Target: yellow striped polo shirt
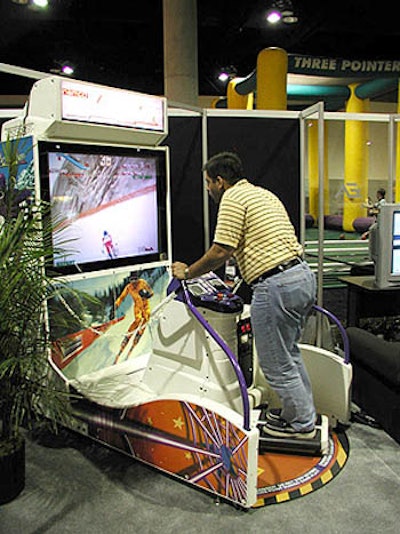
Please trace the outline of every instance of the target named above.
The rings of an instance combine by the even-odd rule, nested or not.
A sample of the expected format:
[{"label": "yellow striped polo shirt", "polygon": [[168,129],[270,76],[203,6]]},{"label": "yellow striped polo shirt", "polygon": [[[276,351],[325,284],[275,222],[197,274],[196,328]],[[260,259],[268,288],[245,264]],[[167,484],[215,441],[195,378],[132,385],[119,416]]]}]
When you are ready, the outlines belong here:
[{"label": "yellow striped polo shirt", "polygon": [[302,254],[302,247],[298,241],[286,210],[279,198],[268,190],[250,183],[246,179],[242,179],[225,191],[220,202],[214,238],[216,244],[226,245],[235,248],[235,256],[242,276],[247,283],[251,283],[263,273],[297,256]]}]

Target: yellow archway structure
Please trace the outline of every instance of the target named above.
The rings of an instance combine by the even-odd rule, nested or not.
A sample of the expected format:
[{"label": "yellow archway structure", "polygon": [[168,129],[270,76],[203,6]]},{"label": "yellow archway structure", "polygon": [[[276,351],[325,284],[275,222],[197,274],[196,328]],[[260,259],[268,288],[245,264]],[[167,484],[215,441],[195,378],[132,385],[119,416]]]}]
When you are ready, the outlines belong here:
[{"label": "yellow archway structure", "polygon": [[287,52],[280,48],[272,47],[261,50],[257,57],[257,71],[256,108],[267,110],[287,110],[287,85],[288,57]]},{"label": "yellow archway structure", "polygon": [[[368,132],[368,126],[367,122],[358,120],[345,120],[345,149],[344,172],[343,224],[343,230],[351,232],[354,232],[353,222],[355,219],[365,215],[365,208],[363,204],[368,195],[368,177],[367,173],[368,165],[368,154],[366,149],[366,145]],[[357,84],[350,84],[351,95],[346,105],[346,113],[362,113],[368,111],[369,99],[361,99],[356,96],[355,91]]]},{"label": "yellow archway structure", "polygon": [[227,103],[228,109],[245,109],[249,110],[253,109],[254,105],[254,92],[244,95],[240,95],[236,90],[236,86],[243,78],[235,78],[229,81],[227,89]]}]

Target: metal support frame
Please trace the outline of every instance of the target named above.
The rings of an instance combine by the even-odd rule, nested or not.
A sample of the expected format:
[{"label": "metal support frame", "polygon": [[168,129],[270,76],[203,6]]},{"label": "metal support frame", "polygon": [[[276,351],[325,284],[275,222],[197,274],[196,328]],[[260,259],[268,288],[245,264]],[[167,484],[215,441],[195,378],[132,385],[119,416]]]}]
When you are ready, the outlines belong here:
[{"label": "metal support frame", "polygon": [[393,190],[396,185],[397,148],[398,137],[397,133],[397,127],[400,120],[400,115],[395,114],[389,116],[388,135],[388,180],[387,195],[386,200],[390,203],[394,202],[395,197],[393,194]]}]

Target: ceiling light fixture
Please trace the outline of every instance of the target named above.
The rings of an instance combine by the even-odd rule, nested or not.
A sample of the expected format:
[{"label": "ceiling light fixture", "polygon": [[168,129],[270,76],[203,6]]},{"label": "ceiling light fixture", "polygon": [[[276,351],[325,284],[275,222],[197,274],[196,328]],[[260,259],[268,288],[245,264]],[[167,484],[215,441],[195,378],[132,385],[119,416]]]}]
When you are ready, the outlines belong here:
[{"label": "ceiling light fixture", "polygon": [[66,75],[69,76],[73,74],[74,72],[74,68],[69,64],[64,64],[61,69],[61,72]]},{"label": "ceiling light fixture", "polygon": [[298,18],[295,13],[293,7],[291,0],[274,0],[271,4],[266,14],[267,21],[271,24],[276,24],[281,21],[287,24],[292,24],[298,22]]},{"label": "ceiling light fixture", "polygon": [[38,8],[47,8],[49,3],[48,0],[11,0],[13,4],[28,6],[28,7],[33,9]]},{"label": "ceiling light fixture", "polygon": [[65,60],[66,61],[60,60],[54,60],[54,67],[50,69],[50,72],[57,75],[64,75],[69,76],[73,75],[75,70],[74,67],[69,61]]},{"label": "ceiling light fixture", "polygon": [[38,7],[45,8],[48,6],[48,0],[32,0],[32,4]]},{"label": "ceiling light fixture", "polygon": [[266,20],[271,24],[275,24],[279,22],[282,18],[282,16],[281,12],[275,9],[272,9],[267,12]]},{"label": "ceiling light fixture", "polygon": [[294,12],[289,10],[287,11],[283,11],[282,14],[282,21],[287,24],[293,24],[298,22],[298,18],[294,13]]},{"label": "ceiling light fixture", "polygon": [[229,78],[229,74],[225,71],[222,71],[218,76],[218,80],[222,82],[226,82]]},{"label": "ceiling light fixture", "polygon": [[235,66],[231,65],[230,66],[224,67],[221,69],[219,74],[218,75],[218,80],[224,83],[236,77],[237,73],[237,70]]}]

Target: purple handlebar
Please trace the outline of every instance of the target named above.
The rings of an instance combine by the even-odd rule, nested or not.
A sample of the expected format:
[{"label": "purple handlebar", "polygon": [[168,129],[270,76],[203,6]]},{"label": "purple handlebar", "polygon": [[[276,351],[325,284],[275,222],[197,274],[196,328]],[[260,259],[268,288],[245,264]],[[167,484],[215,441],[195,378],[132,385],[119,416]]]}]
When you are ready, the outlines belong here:
[{"label": "purple handlebar", "polygon": [[350,355],[349,342],[347,334],[344,327],[336,316],[327,310],[317,305],[314,305],[313,308],[323,314],[329,317],[338,327],[342,337],[343,342],[344,354],[344,362],[347,364],[350,360]]},{"label": "purple handlebar", "polygon": [[250,430],[250,413],[249,402],[246,383],[241,369],[234,355],[229,347],[198,311],[191,301],[190,296],[184,281],[181,281],[186,303],[192,313],[222,349],[230,360],[238,380],[242,399],[244,416],[243,426],[245,430]]}]

